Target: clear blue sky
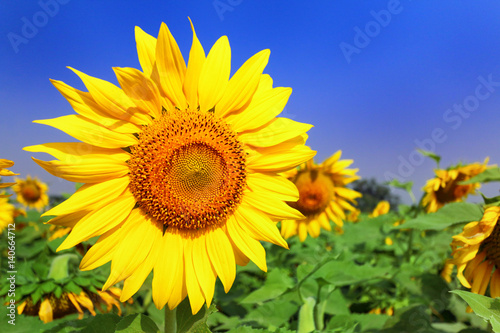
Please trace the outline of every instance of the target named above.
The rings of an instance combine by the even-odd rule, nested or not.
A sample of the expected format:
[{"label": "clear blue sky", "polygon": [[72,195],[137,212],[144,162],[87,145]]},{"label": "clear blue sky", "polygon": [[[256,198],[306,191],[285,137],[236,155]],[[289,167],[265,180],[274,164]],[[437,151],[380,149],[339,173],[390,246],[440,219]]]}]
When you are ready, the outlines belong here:
[{"label": "clear blue sky", "polygon": [[[362,177],[375,177],[381,181],[393,176],[415,181],[417,191],[433,173],[434,162],[412,153],[420,140],[442,157],[442,167],[461,161],[468,162],[481,161],[490,155],[490,162],[500,164],[500,19],[500,3],[495,1],[341,1],[252,1],[248,0],[162,1],[119,1],[42,0],[38,1],[0,1],[0,93],[2,142],[0,157],[15,160],[14,171],[40,177],[48,183],[54,193],[73,190],[73,185],[50,175],[30,160],[31,153],[21,151],[23,146],[48,142],[75,141],[52,127],[31,123],[35,119],[51,118],[74,113],[68,103],[50,83],[49,78],[57,79],[84,90],[83,83],[65,66],[71,66],[88,74],[117,83],[111,67],[139,67],[135,48],[134,29],[136,25],[152,35],[157,35],[161,22],[166,22],[187,59],[192,37],[188,17],[193,20],[198,36],[207,51],[221,35],[227,35],[231,44],[233,72],[248,58],[265,47],[271,49],[271,58],[265,72],[272,76],[276,86],[288,86],[294,89],[284,114],[295,120],[314,124],[308,144],[318,151],[316,160],[321,161],[340,148],[344,158],[352,158]],[[483,188],[488,195],[497,195],[499,187],[493,184]]]}]

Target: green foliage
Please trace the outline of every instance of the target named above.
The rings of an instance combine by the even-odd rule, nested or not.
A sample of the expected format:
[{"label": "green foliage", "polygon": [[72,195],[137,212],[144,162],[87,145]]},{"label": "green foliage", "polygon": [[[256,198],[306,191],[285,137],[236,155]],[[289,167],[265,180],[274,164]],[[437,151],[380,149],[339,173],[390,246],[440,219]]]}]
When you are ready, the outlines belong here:
[{"label": "green foliage", "polygon": [[452,292],[458,295],[465,300],[476,314],[485,320],[489,322],[494,332],[500,332],[500,299],[496,298],[497,299],[460,290],[453,290]]}]

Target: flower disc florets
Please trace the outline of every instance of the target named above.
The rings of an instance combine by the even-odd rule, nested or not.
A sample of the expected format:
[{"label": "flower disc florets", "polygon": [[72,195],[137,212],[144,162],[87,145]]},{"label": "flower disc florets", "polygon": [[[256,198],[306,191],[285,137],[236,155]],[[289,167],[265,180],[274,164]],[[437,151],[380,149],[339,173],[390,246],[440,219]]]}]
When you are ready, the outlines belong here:
[{"label": "flower disc florets", "polygon": [[212,114],[195,111],[177,111],[167,112],[146,127],[139,136],[139,143],[131,148],[132,157],[129,161],[130,175],[130,188],[142,210],[165,225],[182,229],[198,229],[223,223],[228,215],[232,213],[240,202],[246,184],[245,155],[241,144],[229,126]]}]

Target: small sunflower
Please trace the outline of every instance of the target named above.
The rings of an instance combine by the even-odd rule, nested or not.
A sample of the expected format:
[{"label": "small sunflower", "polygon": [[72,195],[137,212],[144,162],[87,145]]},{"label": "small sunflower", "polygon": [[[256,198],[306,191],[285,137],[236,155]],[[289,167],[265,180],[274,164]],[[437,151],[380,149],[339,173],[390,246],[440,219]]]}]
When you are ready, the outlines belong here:
[{"label": "small sunflower", "polygon": [[435,171],[436,177],[427,181],[422,190],[426,193],[422,200],[422,204],[428,213],[435,212],[446,204],[452,202],[458,202],[463,200],[470,194],[475,194],[475,190],[480,187],[480,183],[475,183],[464,185],[460,185],[459,183],[467,180],[485,171],[489,167],[486,165],[489,159],[486,159],[483,164],[478,163],[474,163],[463,166],[459,165],[449,169],[436,169]]},{"label": "small sunflower", "polygon": [[13,191],[17,194],[17,201],[23,205],[29,208],[34,208],[40,211],[49,204],[49,198],[47,194],[48,188],[47,184],[43,183],[37,177],[33,178],[28,175],[26,179],[15,178],[16,182],[12,187]]},{"label": "small sunflower", "polygon": [[347,169],[348,166],[352,164],[353,160],[339,160],[342,152],[339,150],[334,154],[319,165],[314,164],[312,159],[300,166],[299,168],[286,172],[286,176],[297,186],[300,195],[298,202],[289,202],[289,205],[302,213],[306,219],[289,219],[281,221],[281,233],[283,237],[288,238],[298,234],[301,242],[307,238],[308,233],[314,238],[319,236],[320,232],[320,228],[331,231],[330,220],[334,222],[341,229],[343,225],[343,219],[347,219],[344,210],[353,211],[357,209],[350,204],[355,202],[356,198],[361,197],[361,193],[345,187],[351,182],[360,178],[356,175],[357,169]]},{"label": "small sunflower", "polygon": [[370,217],[377,217],[388,213],[390,209],[390,204],[389,202],[384,200],[385,201],[380,201],[374,209],[369,216]]},{"label": "small sunflower", "polygon": [[490,295],[494,298],[500,297],[500,225],[498,222],[500,215],[500,207],[489,207],[485,211],[481,220],[477,222],[470,222],[463,228],[463,232],[458,235],[454,236],[451,245],[453,258],[447,264],[457,266],[457,277],[463,286],[470,288],[473,293],[484,295],[489,284]]},{"label": "small sunflower", "polygon": [[360,221],[360,217],[359,219],[361,213],[360,209],[357,208],[353,211],[349,211],[346,215],[346,219],[347,221],[355,223]]},{"label": "small sunflower", "polygon": [[[10,176],[19,175],[5,168],[11,168],[14,164],[14,162],[4,159],[0,159],[0,180],[2,176]],[[16,183],[11,182],[9,183],[0,183],[0,189],[9,187],[15,184]],[[1,193],[0,194],[0,198],[3,198],[11,196],[10,195],[3,192]]]},{"label": "small sunflower", "polygon": [[109,291],[101,291],[97,290],[97,294],[88,290],[82,291],[78,295],[71,292],[65,292],[58,298],[52,293],[45,296],[35,304],[30,296],[17,306],[18,314],[22,314],[30,316],[38,316],[45,323],[47,323],[71,314],[78,313],[78,318],[82,319],[84,315],[84,309],[88,310],[92,316],[96,315],[95,307],[102,313],[106,313],[111,311],[114,305],[117,309],[118,315],[122,314],[121,306],[119,300],[122,291],[118,288],[109,288]]},{"label": "small sunflower", "polygon": [[0,192],[0,234],[2,234],[4,229],[5,229],[9,226],[8,225],[13,223],[14,219],[15,211],[15,207],[11,204],[9,202],[8,195],[5,195],[5,192]]},{"label": "small sunflower", "polygon": [[254,55],[230,78],[231,50],[226,36],[221,37],[206,55],[193,29],[193,40],[187,66],[175,40],[166,25],[162,24],[157,39],[136,27],[136,38],[139,60],[143,71],[131,68],[114,68],[121,88],[73,69],[82,80],[89,92],[79,91],[59,81],[51,81],[79,114],[36,121],[62,130],[84,142],[66,143],[51,143],[24,148],[29,151],[49,153],[59,160],[51,161],[34,160],[49,172],[70,181],[85,183],[82,187],[67,200],[44,214],[57,216],[50,223],[73,228],[58,250],[68,249],[94,236],[100,236],[81,261],[80,269],[90,270],[111,261],[111,272],[103,290],[125,279],[121,300],[126,300],[136,293],[153,269],[153,300],[159,310],[168,304],[172,310],[188,295],[193,313],[197,313],[205,302],[211,304],[217,275],[228,293],[235,278],[236,264],[245,265],[252,259],[260,269],[266,270],[265,251],[259,241],[264,240],[288,248],[275,224],[281,219],[302,219],[302,214],[285,203],[299,199],[296,187],[280,174],[310,159],[316,153],[305,145],[306,133],[312,126],[276,116],[284,109],[291,92],[290,88],[274,87],[270,75],[262,74],[271,51],[264,50]]}]

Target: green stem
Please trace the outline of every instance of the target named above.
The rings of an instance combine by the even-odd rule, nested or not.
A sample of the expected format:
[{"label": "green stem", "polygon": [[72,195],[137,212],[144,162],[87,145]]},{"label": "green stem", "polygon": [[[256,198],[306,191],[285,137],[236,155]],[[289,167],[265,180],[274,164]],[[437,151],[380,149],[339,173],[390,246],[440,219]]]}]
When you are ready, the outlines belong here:
[{"label": "green stem", "polygon": [[410,261],[412,250],[413,243],[414,231],[412,228],[409,232],[410,233],[409,235],[408,248],[406,254],[406,261],[409,262],[411,262]]},{"label": "green stem", "polygon": [[167,333],[175,333],[177,332],[176,311],[176,307],[172,310],[169,309],[168,305],[165,305],[165,315],[164,332]]}]

